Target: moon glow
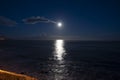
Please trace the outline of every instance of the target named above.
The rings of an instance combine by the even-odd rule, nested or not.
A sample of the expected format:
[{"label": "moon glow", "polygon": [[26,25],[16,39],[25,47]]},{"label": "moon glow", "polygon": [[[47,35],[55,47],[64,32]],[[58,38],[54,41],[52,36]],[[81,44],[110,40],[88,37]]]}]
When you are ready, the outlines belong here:
[{"label": "moon glow", "polygon": [[60,22],[57,23],[58,27],[62,27],[62,23]]}]

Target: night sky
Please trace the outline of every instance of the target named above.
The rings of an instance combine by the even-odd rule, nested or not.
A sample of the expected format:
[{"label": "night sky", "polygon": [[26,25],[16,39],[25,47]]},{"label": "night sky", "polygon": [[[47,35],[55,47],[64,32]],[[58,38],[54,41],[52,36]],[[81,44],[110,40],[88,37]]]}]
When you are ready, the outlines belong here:
[{"label": "night sky", "polygon": [[[118,0],[0,0],[0,15],[2,18],[0,24],[0,35],[2,35],[6,36],[10,38],[18,38],[29,37],[38,36],[38,37],[42,35],[51,36],[59,36],[70,37],[75,38],[76,37],[82,40],[120,40],[120,1]],[[42,23],[42,22],[35,24],[25,24],[22,20],[33,16],[37,16],[44,17],[51,20],[58,22],[60,22],[59,21],[63,23],[63,27],[62,28],[58,28],[57,25],[56,25],[52,23]],[[13,25],[11,27],[11,23],[4,23],[3,24],[2,19],[4,19],[4,21],[11,21]],[[6,18],[8,19],[10,20],[6,20]]]}]

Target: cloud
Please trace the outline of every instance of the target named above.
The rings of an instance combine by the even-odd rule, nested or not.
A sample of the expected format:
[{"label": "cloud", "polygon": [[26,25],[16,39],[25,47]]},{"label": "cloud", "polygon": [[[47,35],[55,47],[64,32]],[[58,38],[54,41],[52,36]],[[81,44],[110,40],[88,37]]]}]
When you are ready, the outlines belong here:
[{"label": "cloud", "polygon": [[32,17],[24,19],[23,20],[24,23],[29,24],[35,24],[40,22],[49,23],[57,23],[54,21],[50,20],[43,17],[38,16],[36,17]]},{"label": "cloud", "polygon": [[10,19],[3,16],[0,16],[0,25],[11,26],[15,26],[17,23],[14,21]]}]

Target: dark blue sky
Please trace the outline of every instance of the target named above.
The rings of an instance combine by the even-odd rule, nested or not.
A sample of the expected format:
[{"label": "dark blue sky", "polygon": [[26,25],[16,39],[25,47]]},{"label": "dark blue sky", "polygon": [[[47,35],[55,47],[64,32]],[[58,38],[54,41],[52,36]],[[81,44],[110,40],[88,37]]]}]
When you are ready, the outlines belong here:
[{"label": "dark blue sky", "polygon": [[[3,16],[15,21],[18,23],[17,25],[12,27],[0,25],[0,34],[10,37],[18,38],[17,37],[36,36],[40,36],[41,34],[45,34],[49,36],[79,36],[81,40],[82,39],[101,39],[109,39],[107,40],[113,39],[120,40],[120,9],[119,0],[42,0],[1,0],[0,3],[0,16]],[[56,21],[62,21],[64,26],[63,27],[62,29],[57,28],[57,26],[53,24],[49,23],[40,23],[32,25],[33,24],[24,24],[22,21],[22,19],[30,17],[32,17],[33,16],[40,16]]]}]

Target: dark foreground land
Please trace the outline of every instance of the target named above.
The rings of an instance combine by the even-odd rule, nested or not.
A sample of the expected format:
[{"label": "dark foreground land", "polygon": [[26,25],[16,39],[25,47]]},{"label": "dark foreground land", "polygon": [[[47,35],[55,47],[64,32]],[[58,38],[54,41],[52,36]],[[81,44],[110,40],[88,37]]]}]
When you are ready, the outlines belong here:
[{"label": "dark foreground land", "polygon": [[17,74],[15,73],[2,70],[0,70],[0,80],[38,80],[36,79],[25,75]]}]

